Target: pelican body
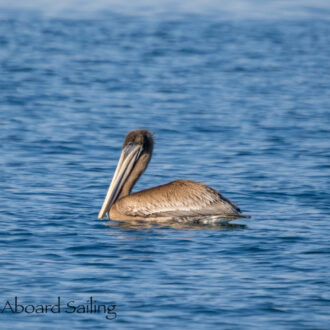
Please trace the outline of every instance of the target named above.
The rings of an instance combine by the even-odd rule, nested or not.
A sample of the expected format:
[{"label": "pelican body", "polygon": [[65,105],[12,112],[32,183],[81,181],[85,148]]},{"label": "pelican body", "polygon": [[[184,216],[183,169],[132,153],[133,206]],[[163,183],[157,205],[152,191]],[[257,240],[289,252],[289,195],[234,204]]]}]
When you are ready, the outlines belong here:
[{"label": "pelican body", "polygon": [[198,182],[187,180],[178,180],[162,185],[130,194],[136,182],[146,169],[152,156],[154,141],[151,133],[146,130],[133,130],[126,136],[119,161],[101,209],[98,216],[101,220],[107,213],[110,220],[153,220],[160,221],[164,220],[197,219],[202,217],[223,218],[230,220],[234,218],[247,217],[242,214],[240,210],[235,204],[224,197],[216,190],[204,184]]}]

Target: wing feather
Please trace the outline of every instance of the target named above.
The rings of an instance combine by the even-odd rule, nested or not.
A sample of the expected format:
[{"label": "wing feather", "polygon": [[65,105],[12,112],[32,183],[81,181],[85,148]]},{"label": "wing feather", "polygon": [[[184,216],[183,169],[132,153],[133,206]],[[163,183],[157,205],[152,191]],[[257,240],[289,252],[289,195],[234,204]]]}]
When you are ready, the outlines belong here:
[{"label": "wing feather", "polygon": [[177,180],[167,184],[141,191],[122,198],[116,202],[118,211],[129,216],[140,217],[185,216],[208,215],[240,216],[240,210],[236,205],[224,197],[217,191],[212,188],[201,183],[187,180]]}]

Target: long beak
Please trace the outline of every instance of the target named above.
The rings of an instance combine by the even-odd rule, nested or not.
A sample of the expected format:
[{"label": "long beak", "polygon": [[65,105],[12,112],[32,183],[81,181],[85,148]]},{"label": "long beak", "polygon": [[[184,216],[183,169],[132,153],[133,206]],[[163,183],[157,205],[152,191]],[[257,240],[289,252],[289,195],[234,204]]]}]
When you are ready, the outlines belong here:
[{"label": "long beak", "polygon": [[142,147],[138,145],[127,145],[122,151],[116,170],[111,182],[106,196],[101,209],[98,216],[99,219],[102,219],[106,213],[108,213],[111,207],[117,199],[120,193],[122,188],[125,183],[142,151]]}]

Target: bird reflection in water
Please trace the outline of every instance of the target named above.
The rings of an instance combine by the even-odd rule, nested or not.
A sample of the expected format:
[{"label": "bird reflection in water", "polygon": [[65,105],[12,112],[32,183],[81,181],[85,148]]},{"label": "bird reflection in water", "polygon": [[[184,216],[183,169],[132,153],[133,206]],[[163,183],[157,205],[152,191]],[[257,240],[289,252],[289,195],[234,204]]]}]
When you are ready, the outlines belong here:
[{"label": "bird reflection in water", "polygon": [[205,222],[196,220],[187,222],[169,221],[161,221],[163,222],[155,221],[133,220],[126,221],[108,221],[103,224],[110,227],[115,227],[123,229],[134,230],[145,230],[158,229],[163,228],[161,229],[190,230],[239,230],[248,229],[247,225],[242,224],[238,224],[226,222]]}]

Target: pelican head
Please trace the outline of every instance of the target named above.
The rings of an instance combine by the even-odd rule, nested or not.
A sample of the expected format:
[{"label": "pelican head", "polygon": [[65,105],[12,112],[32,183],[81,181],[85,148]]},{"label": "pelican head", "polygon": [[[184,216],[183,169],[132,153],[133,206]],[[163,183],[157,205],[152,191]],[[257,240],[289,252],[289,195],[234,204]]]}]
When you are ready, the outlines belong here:
[{"label": "pelican head", "polygon": [[146,169],[151,158],[153,149],[153,138],[151,133],[146,130],[134,130],[128,133],[124,141],[120,158],[101,209],[97,218],[101,219],[109,212],[113,204],[120,198],[129,195],[134,185],[138,179]]}]

